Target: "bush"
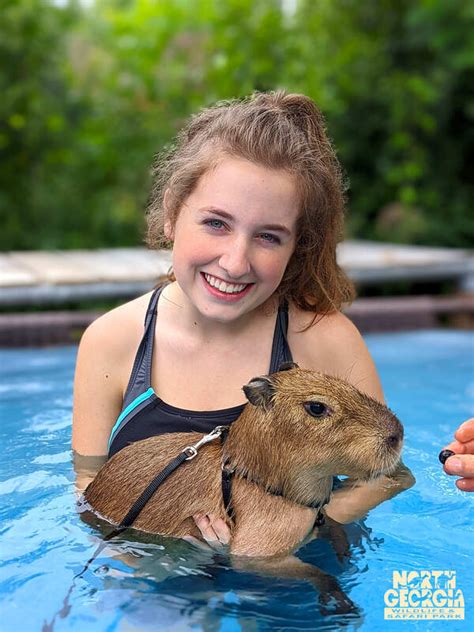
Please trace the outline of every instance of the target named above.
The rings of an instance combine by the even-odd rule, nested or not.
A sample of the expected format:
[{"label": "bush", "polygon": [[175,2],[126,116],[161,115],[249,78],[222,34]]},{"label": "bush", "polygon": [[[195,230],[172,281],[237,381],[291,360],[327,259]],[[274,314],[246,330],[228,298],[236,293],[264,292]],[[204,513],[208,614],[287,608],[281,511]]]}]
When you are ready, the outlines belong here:
[{"label": "bush", "polygon": [[283,12],[278,0],[203,0],[192,3],[176,0],[98,1],[87,9],[72,3],[62,7],[40,0],[22,0],[4,5],[0,27],[0,54],[4,71],[0,83],[4,97],[0,104],[0,149],[3,165],[0,177],[0,249],[61,248],[130,245],[141,243],[150,167],[155,153],[169,143],[185,118],[198,108],[220,99],[281,87],[310,94],[325,112],[329,128],[350,181],[349,233],[355,237],[448,246],[469,246],[473,237],[473,187],[469,177],[473,140],[474,101],[473,96],[474,48],[471,42],[474,23],[472,4],[454,0],[318,0],[300,0],[293,16]]}]

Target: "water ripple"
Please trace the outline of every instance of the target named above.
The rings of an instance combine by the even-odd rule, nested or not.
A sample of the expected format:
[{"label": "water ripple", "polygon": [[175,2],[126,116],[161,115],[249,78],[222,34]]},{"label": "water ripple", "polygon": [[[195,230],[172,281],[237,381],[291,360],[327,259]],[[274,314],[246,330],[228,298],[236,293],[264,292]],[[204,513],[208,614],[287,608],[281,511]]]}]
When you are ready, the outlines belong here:
[{"label": "water ripple", "polygon": [[53,475],[46,471],[38,470],[38,471],[21,476],[15,477],[0,483],[0,495],[4,495],[14,493],[26,492],[31,490],[46,489],[53,487],[60,486],[69,485],[68,479],[62,475]]},{"label": "water ripple", "polygon": [[41,455],[33,459],[32,463],[39,464],[51,464],[66,463],[71,460],[71,454],[70,450],[59,453],[52,454],[46,455]]}]

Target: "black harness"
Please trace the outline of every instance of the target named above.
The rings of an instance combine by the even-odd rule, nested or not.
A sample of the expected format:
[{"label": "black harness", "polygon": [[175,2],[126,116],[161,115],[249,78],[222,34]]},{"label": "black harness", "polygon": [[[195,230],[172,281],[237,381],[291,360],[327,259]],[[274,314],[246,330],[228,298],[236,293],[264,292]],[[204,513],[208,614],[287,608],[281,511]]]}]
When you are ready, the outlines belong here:
[{"label": "black harness", "polygon": [[[218,426],[194,445],[186,447],[150,482],[133,504],[118,526],[105,536],[95,553],[89,560],[83,570],[76,577],[81,576],[92,561],[105,546],[108,541],[121,533],[132,525],[148,502],[159,487],[174,471],[186,461],[192,460],[197,454],[200,447],[218,438],[224,443],[228,435],[229,426]],[[232,501],[232,483],[235,472],[227,463],[223,463],[222,468],[221,488],[225,510],[231,520],[235,520],[235,513]],[[315,521],[313,526],[322,526],[326,519],[322,508],[330,501],[327,497],[323,502],[305,506],[318,510]],[[266,489],[267,493],[278,496],[283,496],[280,490]],[[257,484],[258,482],[243,476],[248,480]]]},{"label": "black harness", "polygon": [[[188,446],[181,451],[179,455],[168,464],[149,484],[133,504],[116,529],[114,535],[131,526],[158,488],[182,463],[193,459],[197,454],[200,447],[220,437],[223,446],[228,435],[229,426],[218,426],[193,446]],[[235,520],[235,513],[232,501],[232,483],[235,472],[225,461],[222,465],[221,487],[224,507],[230,520]],[[326,499],[322,502],[305,506],[318,510],[314,526],[320,526],[324,524],[325,518],[322,508],[330,501]],[[266,489],[267,493],[278,496],[284,496],[280,490]],[[258,482],[243,476],[248,480],[257,484]]]},{"label": "black harness", "polygon": [[[131,526],[158,488],[176,469],[186,461],[192,460],[198,453],[199,448],[203,445],[221,437],[221,439],[224,432],[226,437],[228,432],[228,427],[224,426],[218,426],[206,435],[193,446],[188,446],[183,449],[178,456],[173,459],[163,470],[156,475],[133,504],[128,512],[121,521],[117,529],[123,530]],[[231,503],[230,495],[231,491],[226,486],[226,495],[229,495],[228,503]],[[223,485],[223,494],[224,492],[224,483]]]},{"label": "black harness", "polygon": [[[227,463],[223,462],[221,472],[221,487],[224,507],[229,519],[233,521],[235,518],[235,512],[232,503],[232,482],[234,474],[234,470],[230,468]],[[223,429],[221,436],[221,443],[223,446],[228,436],[229,427],[225,426]]]},{"label": "black harness", "polygon": [[[172,473],[186,461],[192,460],[197,454],[200,447],[218,438],[224,443],[228,435],[229,426],[218,426],[194,445],[186,447],[151,481],[133,504],[118,526],[117,526],[105,536],[91,557],[86,563],[81,571],[74,576],[72,584],[64,600],[67,605],[69,597],[77,579],[81,577],[103,549],[107,546],[108,541],[117,536],[132,525],[148,502],[159,487]],[[232,482],[235,471],[226,463],[222,464],[222,490],[223,502],[227,515],[231,520],[235,520],[235,513],[232,503]],[[321,503],[307,507],[319,509],[313,526],[321,526],[325,521],[325,517],[322,511],[324,505],[329,502],[329,497]],[[277,496],[284,496],[279,490],[266,490],[267,492]],[[52,622],[44,627],[45,632],[52,629],[56,615]],[[258,482],[245,477],[250,481],[258,484]]]},{"label": "black harness", "polygon": [[[113,529],[105,536],[85,565],[73,578],[71,585],[64,599],[63,608],[56,613],[50,623],[44,621],[43,632],[52,632],[57,615],[64,617],[70,610],[69,598],[78,579],[82,577],[91,564],[97,557],[111,539],[119,535],[125,530],[132,525],[148,502],[159,487],[172,473],[186,461],[192,460],[197,454],[200,447],[218,438],[224,443],[228,435],[229,426],[218,426],[194,445],[186,447],[151,481],[133,504],[118,526]],[[235,472],[225,461],[222,465],[222,492],[223,502],[227,515],[231,520],[235,520],[235,513],[232,503],[232,482]],[[314,526],[321,526],[324,522],[324,515],[322,509],[329,499],[325,499],[321,504],[308,506],[318,510]],[[283,495],[279,490],[265,490],[269,493],[279,496]],[[258,484],[258,482],[245,477],[250,481]]]},{"label": "black harness", "polygon": [[[232,503],[232,482],[235,470],[231,468],[227,462],[223,462],[222,469],[222,493],[224,506],[228,516],[232,521],[235,517],[235,512]],[[318,509],[313,528],[317,526],[322,526],[325,522],[325,516],[322,510],[325,505],[329,502],[329,498],[326,498],[323,502],[307,505],[307,508]],[[282,491],[269,488],[265,488],[266,493],[277,496],[283,496]],[[222,445],[224,443],[228,435],[229,427],[224,427],[221,437]],[[245,475],[241,474],[239,475],[249,481],[261,486],[258,481],[252,479]]]}]

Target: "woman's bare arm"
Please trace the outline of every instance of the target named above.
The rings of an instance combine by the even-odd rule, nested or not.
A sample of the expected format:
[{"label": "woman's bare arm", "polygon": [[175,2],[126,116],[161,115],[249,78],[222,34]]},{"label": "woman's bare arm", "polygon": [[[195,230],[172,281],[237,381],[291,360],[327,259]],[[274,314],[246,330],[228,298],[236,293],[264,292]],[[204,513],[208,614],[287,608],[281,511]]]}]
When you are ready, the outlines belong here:
[{"label": "woman's bare arm", "polygon": [[75,489],[78,494],[81,494],[95,477],[102,466],[107,460],[107,455],[99,456],[85,456],[73,451],[73,465],[76,476],[75,483]]},{"label": "woman's bare arm", "polygon": [[78,352],[74,383],[73,418],[72,447],[75,452],[84,456],[101,456],[107,454],[107,445],[112,427],[120,412],[122,401],[120,354],[117,348],[117,339],[113,319],[108,313],[90,325],[83,335]]},{"label": "woman's bare arm", "polygon": [[134,359],[143,333],[143,322],[150,293],[107,312],[91,324],[84,333],[79,346],[74,384],[72,449],[83,456],[101,456],[107,454],[110,433],[122,407],[123,395],[131,373]]},{"label": "woman's bare arm", "polygon": [[106,460],[108,439],[115,420],[120,412],[122,400],[117,353],[114,322],[114,316],[105,315],[90,325],[83,335],[78,350],[74,384],[72,441],[74,470],[76,474],[76,492],[82,492],[93,479],[102,465]]},{"label": "woman's bare arm", "polygon": [[382,476],[371,482],[364,482],[353,479],[345,479],[340,488],[334,491],[326,508],[327,515],[339,523],[346,524],[360,519],[366,515],[368,511],[383,502],[412,487],[416,481],[409,469],[401,461],[395,471],[389,476]]}]

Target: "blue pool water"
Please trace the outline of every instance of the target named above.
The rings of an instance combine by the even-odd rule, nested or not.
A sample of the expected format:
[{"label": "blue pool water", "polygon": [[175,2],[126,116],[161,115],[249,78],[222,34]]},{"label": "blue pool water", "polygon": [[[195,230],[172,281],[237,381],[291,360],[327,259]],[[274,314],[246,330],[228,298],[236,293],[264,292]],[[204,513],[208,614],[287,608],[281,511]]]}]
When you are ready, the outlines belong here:
[{"label": "blue pool water", "polygon": [[[0,407],[2,450],[0,469],[1,524],[0,630],[24,632],[42,630],[85,630],[95,632],[203,630],[229,632],[267,630],[438,630],[447,625],[451,631],[474,630],[473,521],[474,494],[461,493],[443,472],[436,456],[461,421],[474,414],[474,338],[470,332],[425,331],[365,337],[381,374],[388,402],[404,423],[406,436],[404,459],[417,478],[416,486],[371,511],[365,520],[345,527],[351,547],[350,558],[341,564],[327,541],[314,541],[299,551],[299,557],[334,575],[360,611],[349,615],[321,615],[314,588],[304,581],[268,577],[233,567],[226,556],[199,550],[186,543],[170,539],[153,540],[120,538],[110,542],[78,580],[65,602],[74,575],[80,572],[100,541],[100,533],[80,519],[75,509],[74,478],[70,452],[72,381],[76,349],[0,351]],[[384,621],[384,593],[391,588],[393,571],[454,571],[465,600],[465,620],[440,621]]]}]

